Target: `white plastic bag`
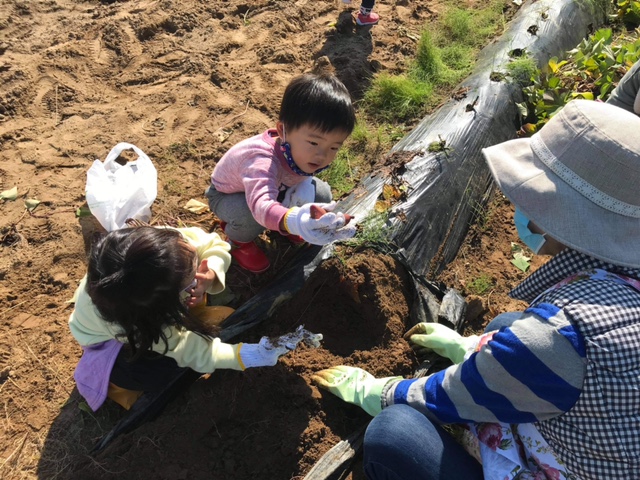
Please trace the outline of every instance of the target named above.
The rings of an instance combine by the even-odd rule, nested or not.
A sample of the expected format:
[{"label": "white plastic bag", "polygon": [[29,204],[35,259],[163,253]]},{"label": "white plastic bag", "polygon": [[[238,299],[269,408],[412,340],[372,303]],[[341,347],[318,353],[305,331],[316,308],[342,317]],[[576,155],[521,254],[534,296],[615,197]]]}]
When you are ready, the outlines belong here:
[{"label": "white plastic bag", "polygon": [[[117,230],[126,226],[125,222],[128,218],[132,218],[148,222],[151,216],[150,208],[157,195],[157,172],[152,162],[144,152],[134,145],[122,142],[116,145],[109,153],[104,162],[96,159],[87,172],[86,198],[90,211],[107,231]],[[115,161],[125,149],[132,149],[138,156],[137,160],[121,165]]]}]

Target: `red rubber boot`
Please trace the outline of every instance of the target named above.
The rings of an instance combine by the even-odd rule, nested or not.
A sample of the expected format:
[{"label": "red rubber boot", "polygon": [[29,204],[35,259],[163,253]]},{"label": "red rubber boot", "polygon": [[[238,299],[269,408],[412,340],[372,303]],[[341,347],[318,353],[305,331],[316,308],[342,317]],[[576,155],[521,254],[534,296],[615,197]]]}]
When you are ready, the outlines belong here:
[{"label": "red rubber boot", "polygon": [[270,266],[270,262],[264,252],[256,245],[254,241],[248,242],[244,242],[230,241],[232,248],[230,253],[231,255],[241,267],[253,273],[261,273],[267,270]]}]

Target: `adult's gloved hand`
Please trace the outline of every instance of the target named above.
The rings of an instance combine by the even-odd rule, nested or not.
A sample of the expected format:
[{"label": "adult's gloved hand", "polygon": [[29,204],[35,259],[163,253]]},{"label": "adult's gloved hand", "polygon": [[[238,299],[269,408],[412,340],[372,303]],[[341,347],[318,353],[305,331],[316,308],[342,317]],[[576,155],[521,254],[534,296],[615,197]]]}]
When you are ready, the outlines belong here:
[{"label": "adult's gloved hand", "polygon": [[[319,245],[324,245],[337,240],[342,240],[350,238],[354,236],[356,232],[356,228],[353,223],[348,224],[344,213],[340,212],[333,212],[337,202],[332,202],[328,204],[307,204],[300,207],[292,207],[286,214],[284,218],[284,226],[287,231],[292,234],[301,236],[304,240],[312,244]],[[318,219],[312,218],[311,211],[311,205],[316,205],[327,212]]]},{"label": "adult's gloved hand", "polygon": [[427,323],[423,322],[417,324],[408,331],[403,337],[414,344],[414,348],[419,351],[423,349],[428,351],[432,351],[443,357],[447,358],[456,364],[461,363],[464,359],[467,352],[474,350],[478,343],[479,337],[477,336],[463,337],[453,330],[441,324],[431,322]]},{"label": "adult's gloved hand", "polygon": [[306,204],[314,202],[316,194],[316,188],[312,177],[307,177],[302,182],[287,189],[282,203],[286,207],[301,207]]},{"label": "adult's gloved hand", "polygon": [[389,377],[377,379],[372,375],[360,368],[341,365],[319,371],[312,375],[312,379],[320,387],[327,390],[335,395],[345,401],[359,406],[372,416],[376,415],[382,411],[382,405],[381,398],[383,390],[389,382],[402,380],[402,377]]},{"label": "adult's gloved hand", "polygon": [[258,344],[250,344],[240,343],[238,349],[238,359],[243,369],[254,367],[269,366],[274,366],[280,357],[297,348],[298,344],[302,341],[313,347],[318,347],[322,338],[322,334],[315,334],[308,331],[303,326],[299,326],[295,332],[289,333],[276,338],[262,337]]}]

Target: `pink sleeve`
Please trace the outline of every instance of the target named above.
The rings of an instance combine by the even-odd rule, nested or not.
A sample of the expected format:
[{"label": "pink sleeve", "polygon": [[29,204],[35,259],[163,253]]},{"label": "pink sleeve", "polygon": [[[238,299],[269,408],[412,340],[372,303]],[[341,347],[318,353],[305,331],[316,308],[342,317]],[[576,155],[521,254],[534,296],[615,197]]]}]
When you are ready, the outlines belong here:
[{"label": "pink sleeve", "polygon": [[277,163],[271,158],[259,157],[254,158],[250,166],[246,169],[243,181],[247,203],[256,221],[264,227],[274,231],[280,231],[279,225],[282,218],[289,209],[276,200],[279,193],[279,188],[277,172]]}]

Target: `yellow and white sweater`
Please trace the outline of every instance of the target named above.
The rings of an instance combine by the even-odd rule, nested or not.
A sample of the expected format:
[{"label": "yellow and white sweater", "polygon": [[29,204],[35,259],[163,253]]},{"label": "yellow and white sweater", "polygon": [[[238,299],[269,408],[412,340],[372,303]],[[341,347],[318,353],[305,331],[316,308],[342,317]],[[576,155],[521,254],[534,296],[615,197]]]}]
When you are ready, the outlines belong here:
[{"label": "yellow and white sweater", "polygon": [[[152,346],[152,350],[174,359],[180,367],[188,367],[200,373],[208,373],[220,368],[225,369],[243,370],[237,355],[238,345],[225,344],[217,338],[208,338],[185,329],[169,326],[164,331],[168,341],[166,353],[164,342],[160,341]],[[123,333],[118,327],[103,320],[86,291],[86,275],[82,280],[75,294],[75,308],[69,319],[69,325],[72,335],[83,347],[114,339],[122,340],[118,335]],[[199,261],[207,259],[209,268],[215,272],[217,280],[208,291],[211,295],[224,291],[227,271],[231,261],[230,246],[215,233],[207,233],[196,227],[176,228],[192,246],[196,248]]]}]

